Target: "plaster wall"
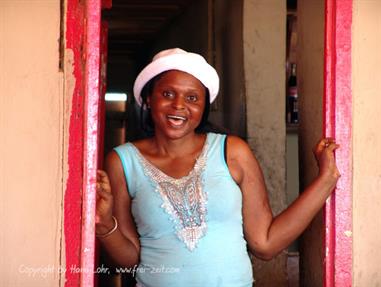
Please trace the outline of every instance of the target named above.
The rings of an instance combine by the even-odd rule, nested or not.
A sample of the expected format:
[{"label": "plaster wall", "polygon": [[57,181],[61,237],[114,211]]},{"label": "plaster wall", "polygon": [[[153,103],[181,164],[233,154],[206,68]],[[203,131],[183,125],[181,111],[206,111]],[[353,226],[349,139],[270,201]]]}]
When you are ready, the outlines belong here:
[{"label": "plaster wall", "polygon": [[0,143],[0,190],[1,194],[0,207],[0,226],[2,233],[0,240],[0,286],[59,286],[60,276],[58,269],[60,265],[60,256],[62,193],[62,143],[63,93],[62,75],[59,71],[60,0],[28,1],[0,0],[0,128],[1,132]]},{"label": "plaster wall", "polygon": [[[298,1],[298,53],[297,70],[299,102],[299,114],[300,118],[299,135],[300,175],[300,187],[302,191],[316,176],[318,172],[317,166],[312,152],[313,148],[322,135],[323,114],[322,109],[323,105],[324,69],[324,1],[304,0],[306,1]],[[300,253],[300,278],[301,286],[315,287],[322,286],[322,260],[323,216],[321,211],[314,219],[304,233],[299,241]]]},{"label": "plaster wall", "polygon": [[381,17],[381,1],[367,1],[353,0],[352,47],[352,81],[353,103],[353,286],[357,287],[368,286],[381,286],[381,230],[380,226],[381,186],[381,137],[380,128],[381,100],[380,96],[381,86],[381,74],[380,70],[381,62]]},{"label": "plaster wall", "polygon": [[[275,0],[245,0],[243,10],[243,44],[244,76],[247,111],[247,139],[262,167],[266,182],[272,208],[275,215],[282,211],[286,206],[286,169],[285,149],[286,141],[285,118],[285,68],[286,46],[286,2]],[[254,274],[257,287],[266,286],[287,286],[286,269],[286,253],[282,253],[269,262],[254,260]]]}]

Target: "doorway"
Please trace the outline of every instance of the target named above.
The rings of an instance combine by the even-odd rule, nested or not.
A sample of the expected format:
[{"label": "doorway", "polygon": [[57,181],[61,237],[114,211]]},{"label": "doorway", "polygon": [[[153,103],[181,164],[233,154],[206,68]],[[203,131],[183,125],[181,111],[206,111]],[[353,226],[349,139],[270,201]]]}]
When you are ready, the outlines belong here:
[{"label": "doorway", "polygon": [[[247,99],[251,91],[242,87],[242,80],[246,76],[243,68],[232,71],[229,67],[244,67],[244,55],[246,51],[244,35],[240,33],[234,33],[234,28],[238,27],[242,29],[241,22],[233,20],[241,17],[225,17],[231,13],[244,13],[243,8],[257,5],[256,1],[243,1],[244,5],[238,1],[233,4],[229,3],[224,6],[220,1],[179,1],[175,4],[171,1],[151,2],[153,1],[129,1],[114,1],[114,9],[109,12],[105,12],[104,17],[110,22],[108,82],[108,90],[112,92],[121,92],[127,94],[126,101],[119,103],[120,110],[115,111],[108,109],[108,126],[105,131],[117,130],[121,131],[122,136],[116,137],[116,141],[106,145],[106,152],[124,138],[129,141],[141,136],[137,122],[138,110],[134,107],[131,87],[135,76],[142,66],[147,63],[154,53],[163,48],[177,46],[203,54],[217,69],[226,86],[221,87],[222,100],[217,102],[212,108],[212,119],[224,126],[228,126],[229,130],[238,135],[248,139],[255,151],[261,148],[261,143],[256,142],[256,138],[248,136],[248,131],[250,119],[247,112],[250,104]],[[194,15],[204,15],[196,25],[192,22],[192,33],[184,33],[184,29],[190,29],[186,22],[187,17],[194,19]],[[145,14],[143,7],[147,4],[153,13],[166,11],[168,17],[163,23],[163,17]],[[152,27],[160,27],[159,31],[154,32],[155,37],[142,44],[142,40],[148,33],[152,32]],[[286,108],[286,100],[285,93],[283,93],[283,109],[281,112],[285,131]],[[120,17],[124,19],[133,14],[138,16],[130,18],[127,23],[120,19],[113,23],[119,13]],[[125,28],[135,39],[124,39],[123,35]],[[310,166],[309,159],[302,158],[302,167]],[[133,53],[128,50],[129,45],[139,47],[137,52]],[[302,149],[310,145],[302,141],[301,155],[309,152]],[[137,29],[151,22],[151,26],[137,33]],[[324,6],[323,9],[323,16],[317,23],[324,24]],[[186,36],[197,34],[198,41]],[[119,6],[121,10],[113,15],[115,8]],[[235,76],[238,81],[225,81]],[[141,16],[141,26],[135,20]],[[283,79],[286,80],[286,71],[283,71]],[[183,32],[183,37],[178,37],[178,32]],[[286,195],[283,194],[281,201],[285,201]],[[287,21],[283,22],[285,29]],[[321,39],[323,43],[324,30]],[[307,103],[302,101],[302,107]],[[308,271],[313,272],[314,267]],[[318,225],[322,226],[321,220]],[[224,25],[220,23],[229,23]],[[159,21],[162,25],[157,24]]]},{"label": "doorway", "polygon": [[[249,114],[247,105],[256,105],[255,110],[265,112],[260,106],[268,108],[272,103],[268,101],[261,103],[257,101],[257,95],[249,88],[245,87],[245,81],[244,44],[244,25],[249,25],[250,21],[248,15],[245,24],[242,20],[244,16],[244,7],[255,1],[223,1],[215,0],[201,1],[113,1],[113,9],[103,11],[103,17],[109,24],[107,89],[109,93],[126,93],[126,100],[106,103],[105,153],[121,143],[144,136],[139,126],[139,110],[134,104],[132,92],[133,81],[139,71],[152,57],[159,50],[172,47],[179,47],[202,54],[217,70],[221,79],[221,88],[218,100],[211,108],[210,120],[215,124],[224,127],[231,133],[247,139],[255,152],[259,154],[260,160],[266,160],[268,152],[260,138],[270,140],[276,150],[276,155],[273,159],[277,164],[276,170],[271,169],[272,162],[264,162],[265,174],[277,184],[270,184],[272,205],[279,211],[284,208],[287,195],[285,193],[285,175],[286,109],[284,56],[286,47],[286,4],[262,7],[266,10],[282,11],[282,19],[278,19],[276,31],[280,26],[283,30],[268,38],[284,37],[280,39],[275,39],[274,49],[277,54],[276,66],[268,68],[267,73],[275,72],[281,83],[274,86],[282,92],[277,101],[279,105],[271,107],[271,111],[276,110],[276,125],[280,127],[273,132],[270,121],[258,128],[258,119],[265,117]],[[262,271],[256,276],[257,286],[266,286],[266,280],[274,280],[274,272],[279,275],[277,280],[279,285],[287,281],[286,256],[282,255],[264,267],[264,263],[253,258],[256,269]],[[270,34],[263,25],[262,29],[265,34]],[[254,120],[253,127],[247,122]],[[269,111],[266,116],[274,118]],[[280,168],[279,161],[283,161]],[[272,92],[267,90],[271,97]],[[255,135],[250,134],[255,130]],[[259,48],[267,50],[263,46]]]}]

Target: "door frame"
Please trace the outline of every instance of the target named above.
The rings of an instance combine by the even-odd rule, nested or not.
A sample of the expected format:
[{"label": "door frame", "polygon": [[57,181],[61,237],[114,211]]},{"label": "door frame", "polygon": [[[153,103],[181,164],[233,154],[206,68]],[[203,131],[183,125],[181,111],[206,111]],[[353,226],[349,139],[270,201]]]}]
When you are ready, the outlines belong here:
[{"label": "door frame", "polygon": [[103,41],[107,35],[107,23],[101,23],[101,9],[111,8],[112,0],[65,0],[64,25],[65,29],[64,38],[65,95],[69,102],[67,102],[69,113],[66,123],[67,138],[66,149],[67,153],[66,182],[66,188],[64,196],[63,247],[60,252],[64,253],[62,261],[65,266],[62,270],[61,278],[65,286],[94,286],[95,262],[95,230],[96,172],[101,162],[102,141],[104,129],[104,99],[103,94],[105,90],[104,82],[105,78],[101,68],[106,55],[100,55],[106,52],[103,47],[107,47],[107,42]]},{"label": "door frame", "polygon": [[352,80],[351,62],[352,28],[352,10],[353,0],[325,0],[325,29],[324,66],[323,131],[324,136],[334,137],[341,147],[335,152],[337,165],[341,175],[335,190],[327,201],[324,210],[324,226],[325,230],[324,247],[323,282],[325,287],[344,286],[352,286],[352,90],[351,86]]}]

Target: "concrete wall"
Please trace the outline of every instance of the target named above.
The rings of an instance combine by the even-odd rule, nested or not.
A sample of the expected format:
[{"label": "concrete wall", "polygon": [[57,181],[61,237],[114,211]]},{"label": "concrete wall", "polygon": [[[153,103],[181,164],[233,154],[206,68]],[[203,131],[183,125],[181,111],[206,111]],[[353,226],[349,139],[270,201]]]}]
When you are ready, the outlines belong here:
[{"label": "concrete wall", "polygon": [[61,217],[63,187],[62,182],[62,145],[63,93],[62,75],[59,71],[59,46],[60,0],[28,1],[1,0],[0,5],[0,128],[1,132],[0,149],[0,190],[1,194],[0,207],[0,226],[2,233],[0,240],[0,286],[59,286],[60,275],[57,271],[60,261]]},{"label": "concrete wall", "polygon": [[[285,67],[286,45],[286,2],[275,0],[244,0],[243,19],[244,67],[246,91],[247,119],[247,138],[259,161],[263,170],[273,211],[276,215],[286,207],[286,198],[285,147],[286,143],[285,118]],[[254,273],[257,287],[266,286],[286,286],[286,256],[283,252],[275,260],[265,263],[254,259]]]},{"label": "concrete wall", "polygon": [[[323,89],[324,45],[324,1],[304,0],[306,1],[298,1],[298,52],[299,58],[297,62],[298,69],[297,73],[299,98],[300,116],[299,139],[300,165],[300,182],[302,191],[316,176],[318,171],[316,163],[312,152],[313,148],[322,135],[322,121],[323,117],[322,110]],[[322,286],[322,259],[323,217],[321,211],[313,221],[304,233],[299,243],[301,256],[300,257],[300,264],[301,286],[315,287]]]},{"label": "concrete wall", "polygon": [[381,230],[380,226],[381,186],[381,136],[380,129],[381,99],[380,95],[381,89],[381,17],[381,1],[367,1],[353,0],[352,78],[353,100],[353,286],[357,287],[368,286],[381,286]]}]

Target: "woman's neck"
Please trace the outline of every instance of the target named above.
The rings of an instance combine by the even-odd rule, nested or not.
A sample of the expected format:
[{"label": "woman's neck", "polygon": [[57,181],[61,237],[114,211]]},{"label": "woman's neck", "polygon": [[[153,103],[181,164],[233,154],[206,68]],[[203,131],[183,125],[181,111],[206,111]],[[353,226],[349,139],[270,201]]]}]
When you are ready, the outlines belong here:
[{"label": "woman's neck", "polygon": [[200,134],[192,133],[178,139],[168,139],[167,137],[159,135],[155,135],[152,140],[156,150],[157,154],[163,156],[168,156],[172,158],[184,156],[190,154],[197,152],[200,152],[205,142],[206,138],[206,134]]}]

